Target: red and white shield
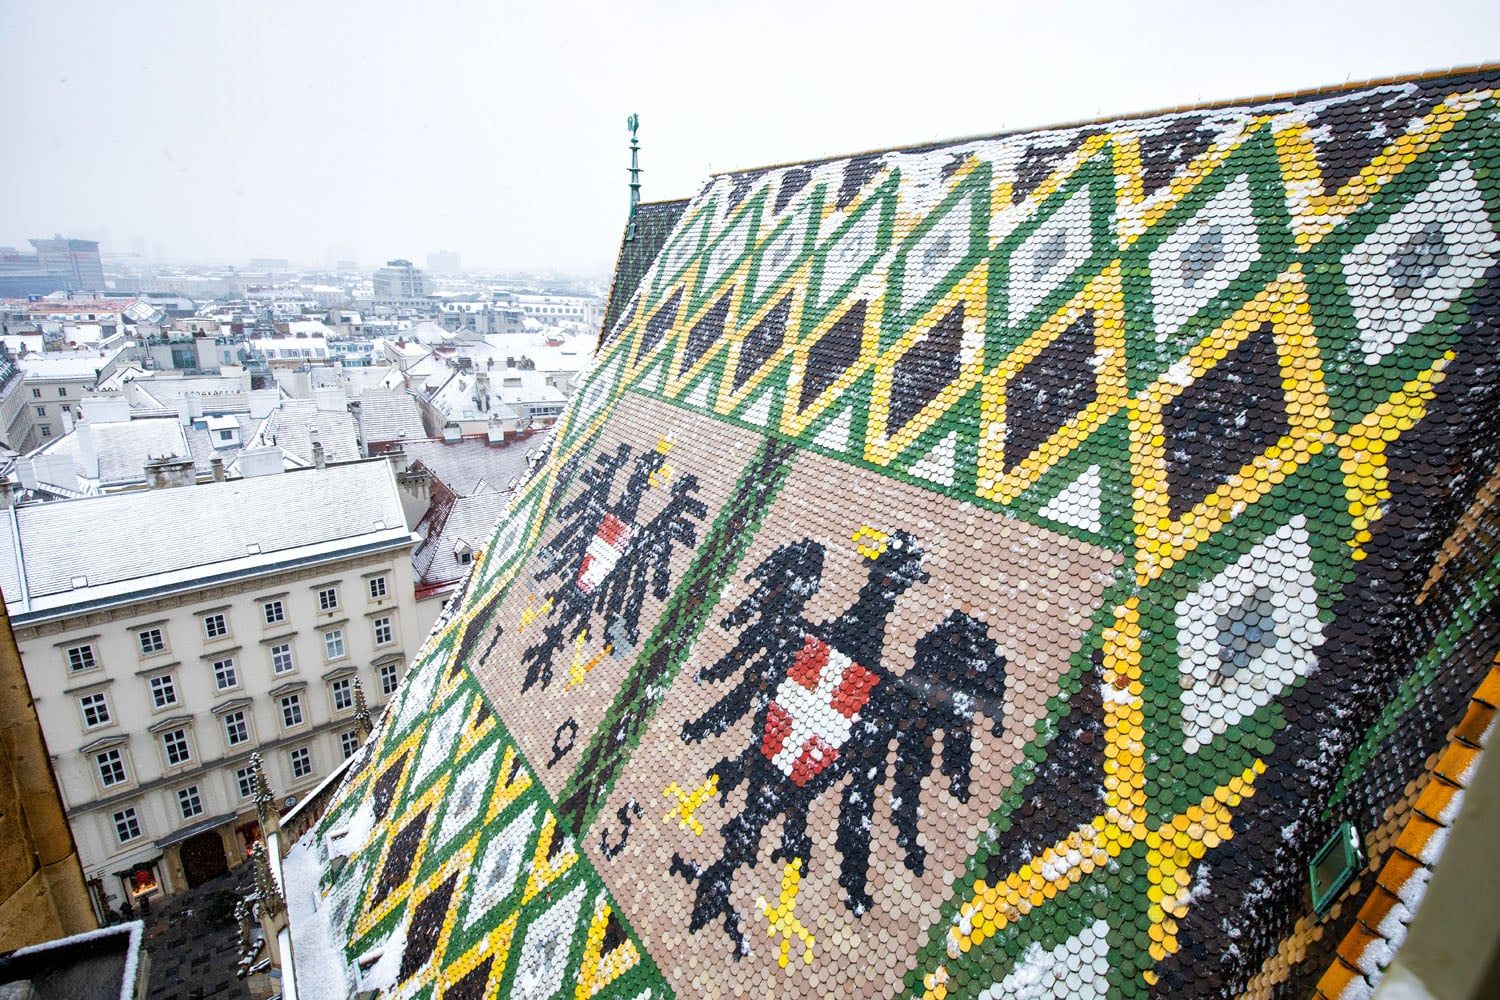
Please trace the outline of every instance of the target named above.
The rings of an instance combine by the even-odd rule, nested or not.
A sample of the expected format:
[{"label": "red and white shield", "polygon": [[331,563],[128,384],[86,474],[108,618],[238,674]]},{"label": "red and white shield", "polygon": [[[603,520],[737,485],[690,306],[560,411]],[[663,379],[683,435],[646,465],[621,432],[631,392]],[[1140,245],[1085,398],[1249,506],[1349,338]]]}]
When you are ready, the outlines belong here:
[{"label": "red and white shield", "polygon": [[589,542],[576,579],[576,586],[585,593],[591,593],[613,569],[621,557],[633,533],[633,528],[622,521],[612,513],[606,513],[594,536]]},{"label": "red and white shield", "polygon": [[813,635],[806,635],[799,653],[768,708],[760,752],[800,788],[805,785],[836,760],[880,677]]}]

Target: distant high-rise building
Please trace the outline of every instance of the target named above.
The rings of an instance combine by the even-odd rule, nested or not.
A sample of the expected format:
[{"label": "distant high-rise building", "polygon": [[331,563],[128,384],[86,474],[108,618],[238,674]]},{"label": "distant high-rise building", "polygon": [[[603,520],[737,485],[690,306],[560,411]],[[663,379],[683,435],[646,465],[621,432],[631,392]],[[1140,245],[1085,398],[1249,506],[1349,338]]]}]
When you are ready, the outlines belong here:
[{"label": "distant high-rise building", "polygon": [[98,291],[106,288],[98,241],[66,238],[58,235],[50,239],[33,239],[29,241],[35,250],[41,270],[66,275],[70,284],[70,290]]},{"label": "distant high-rise building", "polygon": [[460,256],[457,252],[440,250],[429,253],[427,257],[427,271],[436,274],[454,275],[462,273],[462,266]]},{"label": "distant high-rise building", "polygon": [[405,259],[388,260],[386,266],[376,270],[373,276],[373,297],[378,300],[412,301],[426,298],[429,294],[426,276],[424,272]]}]

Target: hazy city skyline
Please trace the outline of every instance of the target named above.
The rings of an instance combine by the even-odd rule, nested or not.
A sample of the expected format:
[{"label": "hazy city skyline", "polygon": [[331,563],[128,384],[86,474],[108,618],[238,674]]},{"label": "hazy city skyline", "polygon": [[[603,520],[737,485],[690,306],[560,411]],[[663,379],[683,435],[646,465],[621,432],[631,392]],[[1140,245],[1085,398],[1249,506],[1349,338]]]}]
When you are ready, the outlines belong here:
[{"label": "hazy city skyline", "polygon": [[95,2],[12,3],[0,7],[0,34],[13,42],[0,70],[0,130],[14,142],[0,169],[10,208],[0,220],[0,246],[54,233],[103,240],[105,253],[138,251],[172,261],[232,261],[279,256],[312,267],[347,258],[369,268],[395,256],[422,264],[433,250],[457,251],[466,267],[606,269],[614,257],[627,205],[625,115],[641,114],[645,199],[688,197],[715,171],[1330,84],[1483,62],[1497,53],[1500,7],[1476,2],[1426,3],[1419,22],[1433,26],[1462,10],[1464,30],[1414,30],[1410,5],[1267,3],[1229,15],[1201,4],[1075,4],[1064,34],[1017,5],[901,4],[690,3],[667,0],[630,5],[455,3],[422,10],[379,2],[300,4],[271,0],[248,8],[165,1],[132,7]]}]

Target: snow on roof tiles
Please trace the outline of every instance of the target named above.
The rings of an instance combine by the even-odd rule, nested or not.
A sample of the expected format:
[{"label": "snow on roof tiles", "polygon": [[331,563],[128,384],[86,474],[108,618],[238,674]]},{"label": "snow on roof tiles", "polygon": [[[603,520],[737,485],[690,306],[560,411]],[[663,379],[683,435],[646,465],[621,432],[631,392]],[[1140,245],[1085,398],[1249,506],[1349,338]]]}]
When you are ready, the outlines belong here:
[{"label": "snow on roof tiles", "polygon": [[[548,995],[873,995],[909,997],[1309,995],[1319,981],[1345,996],[1368,995],[1400,939],[1400,924],[1361,925],[1381,873],[1393,893],[1438,858],[1454,796],[1411,796],[1428,779],[1461,786],[1480,748],[1452,744],[1500,646],[1500,382],[1500,234],[1500,68],[719,174],[676,216],[557,427],[549,458],[495,529],[317,829],[293,852],[319,907],[293,915],[295,941],[333,937],[319,957],[354,981],[362,954],[384,953],[359,989]],[[1323,915],[1311,912],[1307,863],[1347,820],[1369,853]]]},{"label": "snow on roof tiles", "polygon": [[[29,610],[22,599],[15,544],[6,545],[0,553],[0,576],[12,617],[100,597],[216,576],[235,566],[252,573],[297,551],[323,547],[329,551],[405,535],[404,520],[388,462],[368,461],[312,470],[183,487],[111,494],[86,499],[21,506],[0,520],[11,533],[18,525]],[[75,587],[74,580],[86,578],[87,586]]]}]

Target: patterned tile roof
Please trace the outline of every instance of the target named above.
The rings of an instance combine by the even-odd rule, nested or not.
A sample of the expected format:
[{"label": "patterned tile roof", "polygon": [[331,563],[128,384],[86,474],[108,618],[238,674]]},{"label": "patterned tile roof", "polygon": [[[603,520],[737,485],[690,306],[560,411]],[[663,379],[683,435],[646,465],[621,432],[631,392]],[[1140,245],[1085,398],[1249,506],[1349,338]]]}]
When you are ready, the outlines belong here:
[{"label": "patterned tile roof", "polygon": [[[290,857],[313,875],[289,886],[294,939],[324,936],[334,946],[298,952],[322,981],[405,996],[878,995],[911,997],[1308,995],[1369,993],[1400,934],[1374,911],[1410,869],[1436,860],[1444,792],[1478,751],[1464,720],[1500,646],[1499,381],[1500,71],[1484,70],[718,175],[680,212],[627,295],[540,468],[482,550],[319,826]],[[1348,823],[1365,852],[1316,910],[1308,893],[1309,862]]]}]

